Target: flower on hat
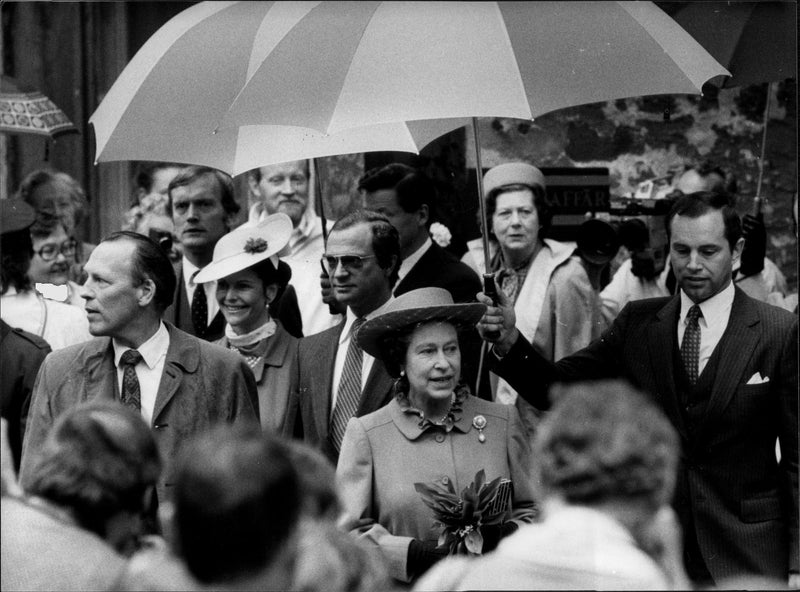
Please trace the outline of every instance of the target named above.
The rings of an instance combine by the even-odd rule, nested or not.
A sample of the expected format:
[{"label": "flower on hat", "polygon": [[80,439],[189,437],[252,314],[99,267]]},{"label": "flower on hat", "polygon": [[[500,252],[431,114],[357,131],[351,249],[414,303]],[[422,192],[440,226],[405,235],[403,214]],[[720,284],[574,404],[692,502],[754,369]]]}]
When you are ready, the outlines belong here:
[{"label": "flower on hat", "polygon": [[263,252],[267,250],[268,246],[268,242],[262,238],[250,237],[246,242],[243,249],[247,253],[254,254]]},{"label": "flower on hat", "polygon": [[438,222],[431,223],[431,225],[429,230],[432,238],[438,245],[444,248],[450,245],[452,238],[451,232],[449,230],[446,226]]}]

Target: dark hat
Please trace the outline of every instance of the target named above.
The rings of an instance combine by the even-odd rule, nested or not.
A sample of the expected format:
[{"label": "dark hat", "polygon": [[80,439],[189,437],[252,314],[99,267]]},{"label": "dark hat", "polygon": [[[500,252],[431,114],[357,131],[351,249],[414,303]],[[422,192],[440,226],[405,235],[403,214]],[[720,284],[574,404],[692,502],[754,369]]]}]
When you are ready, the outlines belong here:
[{"label": "dark hat", "polygon": [[366,353],[378,358],[382,358],[381,342],[386,335],[397,330],[423,322],[440,321],[451,323],[457,328],[466,327],[474,327],[486,311],[486,305],[479,303],[454,304],[451,294],[446,289],[430,287],[414,290],[401,295],[389,303],[381,314],[366,321],[355,336],[358,344]]},{"label": "dark hat", "polygon": [[1,208],[0,211],[0,233],[4,234],[29,228],[34,222],[36,218],[36,212],[31,206],[21,199],[15,198],[0,199]]}]

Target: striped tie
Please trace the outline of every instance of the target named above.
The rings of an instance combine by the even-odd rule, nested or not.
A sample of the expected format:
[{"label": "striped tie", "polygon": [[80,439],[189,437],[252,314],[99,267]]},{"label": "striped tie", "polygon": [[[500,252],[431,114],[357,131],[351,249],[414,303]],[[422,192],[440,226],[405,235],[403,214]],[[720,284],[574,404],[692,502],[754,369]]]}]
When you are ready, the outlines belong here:
[{"label": "striped tie", "polygon": [[686,326],[680,350],[684,368],[692,385],[696,383],[699,373],[700,329],[698,319],[702,317],[702,313],[698,305],[693,305],[688,311],[686,319]]},{"label": "striped tie", "polygon": [[354,416],[358,408],[361,395],[361,383],[363,351],[358,345],[355,338],[356,332],[366,319],[358,318],[354,322],[350,334],[350,340],[346,355],[345,362],[337,394],[337,402],[331,419],[330,434],[331,441],[335,449],[339,453],[348,421]]}]

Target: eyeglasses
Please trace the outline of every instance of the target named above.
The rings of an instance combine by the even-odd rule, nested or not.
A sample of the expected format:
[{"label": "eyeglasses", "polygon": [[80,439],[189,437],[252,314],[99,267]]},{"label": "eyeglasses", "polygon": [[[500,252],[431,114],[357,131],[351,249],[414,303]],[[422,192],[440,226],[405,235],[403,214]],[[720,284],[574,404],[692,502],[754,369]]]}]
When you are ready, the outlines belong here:
[{"label": "eyeglasses", "polygon": [[365,260],[373,259],[377,256],[368,256],[348,255],[336,256],[324,255],[321,260],[324,268],[329,275],[333,273],[339,264],[341,264],[343,268],[350,272],[362,269]]},{"label": "eyeglasses", "polygon": [[77,245],[77,240],[73,238],[65,241],[59,245],[52,243],[44,244],[39,250],[35,252],[43,261],[50,261],[56,258],[59,252],[67,259],[74,257],[76,253]]}]

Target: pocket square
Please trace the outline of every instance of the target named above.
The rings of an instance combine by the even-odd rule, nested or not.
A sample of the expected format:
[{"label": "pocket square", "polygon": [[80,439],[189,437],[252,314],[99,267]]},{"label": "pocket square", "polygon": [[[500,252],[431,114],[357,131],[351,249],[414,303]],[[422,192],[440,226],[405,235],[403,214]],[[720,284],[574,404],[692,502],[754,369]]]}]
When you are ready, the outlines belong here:
[{"label": "pocket square", "polygon": [[769,377],[762,377],[758,371],[747,381],[747,385],[760,384],[769,383]]}]

